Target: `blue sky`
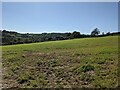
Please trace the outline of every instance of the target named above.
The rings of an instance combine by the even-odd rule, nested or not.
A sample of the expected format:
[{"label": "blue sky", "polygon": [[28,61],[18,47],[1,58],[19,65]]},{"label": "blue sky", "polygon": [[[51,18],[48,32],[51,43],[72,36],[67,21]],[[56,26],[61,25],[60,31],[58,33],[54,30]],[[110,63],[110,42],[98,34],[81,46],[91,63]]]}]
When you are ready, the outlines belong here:
[{"label": "blue sky", "polygon": [[16,31],[22,33],[34,33],[53,32],[69,32],[78,31],[83,34],[90,34],[90,33],[95,27],[99,28],[101,32],[113,32],[118,31],[118,3],[116,2],[92,2],[75,2],[77,3],[69,2],[45,2],[46,3],[40,2],[3,2],[2,5],[2,28],[8,30]]}]

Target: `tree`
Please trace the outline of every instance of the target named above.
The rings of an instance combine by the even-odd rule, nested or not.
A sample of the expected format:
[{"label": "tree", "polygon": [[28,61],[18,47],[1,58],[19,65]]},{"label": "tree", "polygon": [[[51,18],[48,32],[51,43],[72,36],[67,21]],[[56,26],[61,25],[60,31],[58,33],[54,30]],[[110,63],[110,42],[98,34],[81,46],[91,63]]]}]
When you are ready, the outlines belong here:
[{"label": "tree", "polygon": [[80,36],[80,32],[74,31],[71,35],[71,37],[76,38],[80,38],[81,34]]},{"label": "tree", "polygon": [[106,35],[110,35],[110,32],[107,32]]},{"label": "tree", "polygon": [[105,35],[103,31],[102,33],[103,37]]},{"label": "tree", "polygon": [[95,28],[91,33],[92,36],[99,36],[97,35],[101,33],[100,32],[98,28]]}]

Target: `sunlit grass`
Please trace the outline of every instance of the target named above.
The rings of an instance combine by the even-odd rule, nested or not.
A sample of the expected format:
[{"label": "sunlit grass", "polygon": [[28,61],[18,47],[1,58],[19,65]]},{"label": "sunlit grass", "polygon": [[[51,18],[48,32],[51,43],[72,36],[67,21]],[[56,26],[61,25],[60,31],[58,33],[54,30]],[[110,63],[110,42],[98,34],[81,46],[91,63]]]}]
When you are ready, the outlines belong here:
[{"label": "sunlit grass", "polygon": [[117,68],[118,60],[118,36],[107,36],[109,37],[89,38],[78,39],[66,40],[58,41],[42,42],[38,43],[24,44],[12,45],[2,46],[3,62],[3,83],[4,87],[17,87],[15,86],[21,87],[25,87],[29,88],[33,87],[52,88],[57,88],[62,87],[67,88],[76,87],[83,88],[81,87],[96,88],[106,88],[114,88],[118,86],[118,79],[117,72],[118,66]]}]

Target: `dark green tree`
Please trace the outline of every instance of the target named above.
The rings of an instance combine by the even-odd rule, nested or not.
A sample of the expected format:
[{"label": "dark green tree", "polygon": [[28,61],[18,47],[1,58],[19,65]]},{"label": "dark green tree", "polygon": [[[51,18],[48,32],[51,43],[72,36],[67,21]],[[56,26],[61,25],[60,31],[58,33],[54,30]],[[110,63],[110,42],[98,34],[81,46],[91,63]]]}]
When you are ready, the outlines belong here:
[{"label": "dark green tree", "polygon": [[74,31],[71,35],[72,38],[80,38],[81,34],[80,36],[80,32]]},{"label": "dark green tree", "polygon": [[98,36],[100,33],[99,29],[97,28],[96,28],[91,32],[91,36]]}]

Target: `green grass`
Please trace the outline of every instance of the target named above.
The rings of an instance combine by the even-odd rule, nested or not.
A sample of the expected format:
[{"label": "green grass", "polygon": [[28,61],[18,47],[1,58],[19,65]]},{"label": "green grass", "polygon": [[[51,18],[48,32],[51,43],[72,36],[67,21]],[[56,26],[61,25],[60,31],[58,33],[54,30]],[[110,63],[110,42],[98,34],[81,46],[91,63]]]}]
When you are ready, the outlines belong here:
[{"label": "green grass", "polygon": [[80,88],[86,87],[91,88],[116,88],[118,85],[118,75],[117,77],[118,71],[117,73],[118,66],[117,68],[118,60],[118,37],[120,36],[109,36],[107,37],[92,38],[76,39],[71,40],[55,41],[45,42],[28,44],[10,45],[6,46],[2,46],[2,52],[3,58],[2,62],[3,72],[3,87],[14,87],[31,88],[35,87],[40,88]]}]

